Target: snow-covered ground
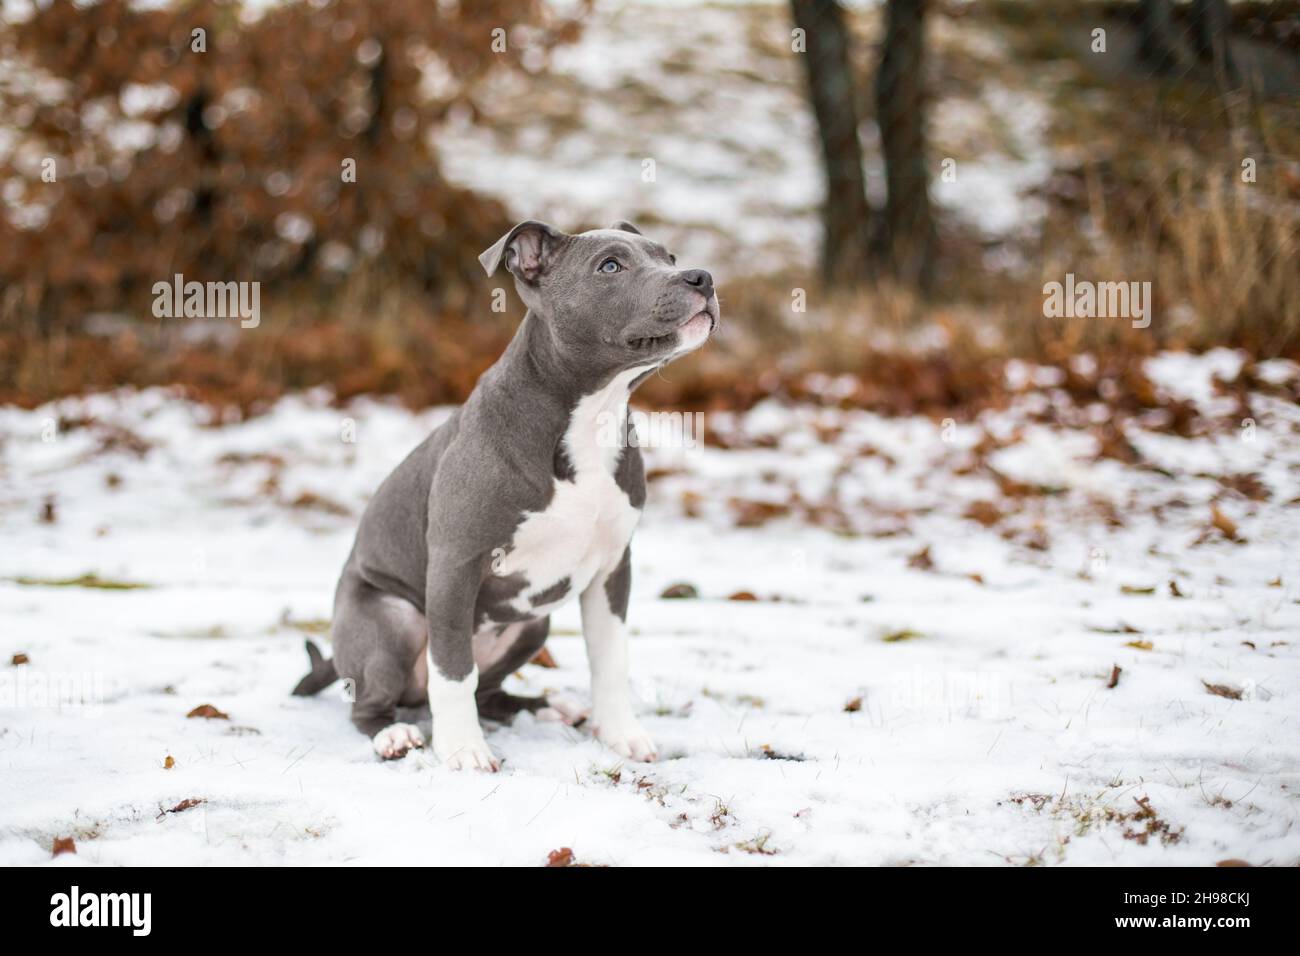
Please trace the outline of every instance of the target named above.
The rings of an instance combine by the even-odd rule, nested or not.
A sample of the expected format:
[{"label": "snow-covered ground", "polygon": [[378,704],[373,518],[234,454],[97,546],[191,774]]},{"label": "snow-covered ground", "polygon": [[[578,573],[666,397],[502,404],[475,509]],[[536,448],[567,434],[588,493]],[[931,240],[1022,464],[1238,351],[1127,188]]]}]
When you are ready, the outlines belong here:
[{"label": "snow-covered ground", "polygon": [[[651,449],[651,501],[634,545],[634,682],[643,718],[664,752],[657,765],[626,765],[583,732],[523,718],[487,737],[505,763],[502,774],[452,773],[423,751],[385,764],[352,727],[336,689],[309,700],[288,695],[305,668],[304,634],[322,639],[336,577],[367,494],[445,412],[412,413],[373,400],[333,409],[322,395],[295,396],[247,423],[212,428],[203,410],[161,390],[93,396],[27,412],[0,408],[0,863],[47,862],[57,837],[76,840],[56,864],[457,863],[538,865],[563,846],[589,864],[1206,864],[1227,858],[1292,865],[1300,861],[1300,508],[1300,411],[1282,394],[1248,396],[1252,422],[1241,427],[1238,399],[1213,388],[1212,371],[1231,381],[1241,358],[1223,351],[1200,359],[1166,354],[1147,364],[1157,387],[1195,401],[1205,415],[1184,439],[1163,429],[1157,412],[1125,426],[1139,463],[1096,457],[1100,410],[1073,407],[1043,369],[1012,368],[1020,392],[1008,407],[963,424],[773,403],[704,423],[715,446],[681,455]],[[576,608],[557,614],[549,646],[559,669],[528,665],[514,680],[517,691],[587,693]],[[1257,379],[1296,384],[1295,365],[1259,366]],[[698,598],[661,599],[672,584],[691,584]],[[185,716],[210,704],[229,719]],[[1071,427],[1042,424],[1048,405]]]}]

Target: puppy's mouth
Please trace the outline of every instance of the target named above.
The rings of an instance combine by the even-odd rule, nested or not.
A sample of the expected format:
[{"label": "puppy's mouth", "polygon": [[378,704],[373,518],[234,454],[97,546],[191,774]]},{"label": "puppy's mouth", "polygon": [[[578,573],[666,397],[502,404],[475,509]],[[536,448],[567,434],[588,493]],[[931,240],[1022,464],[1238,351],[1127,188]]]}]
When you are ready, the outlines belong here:
[{"label": "puppy's mouth", "polygon": [[676,340],[677,332],[673,331],[659,336],[648,336],[629,339],[628,346],[636,352],[652,353],[669,346]]},{"label": "puppy's mouth", "polygon": [[712,333],[716,327],[717,319],[712,310],[708,306],[697,312],[678,327],[678,333],[703,332],[706,337]]},{"label": "puppy's mouth", "polygon": [[651,353],[675,346],[683,336],[690,338],[701,335],[705,338],[712,334],[717,324],[717,319],[710,307],[707,305],[679,323],[673,330],[661,335],[637,337],[628,341],[629,347],[638,352]]}]

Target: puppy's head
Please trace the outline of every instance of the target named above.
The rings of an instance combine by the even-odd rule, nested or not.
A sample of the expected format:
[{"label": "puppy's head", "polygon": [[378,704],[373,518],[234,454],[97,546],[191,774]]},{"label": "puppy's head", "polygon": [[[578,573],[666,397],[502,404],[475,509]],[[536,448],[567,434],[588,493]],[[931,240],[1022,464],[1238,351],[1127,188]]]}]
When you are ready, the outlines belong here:
[{"label": "puppy's head", "polygon": [[531,220],[519,223],[479,257],[489,276],[503,263],[515,278],[516,288],[527,307],[549,325],[560,348],[582,356],[584,363],[607,372],[648,365],[661,365],[704,344],[717,326],[720,311],[711,275],[704,270],[679,268],[673,255],[662,245],[644,236],[630,223],[619,221],[610,228],[569,235],[541,222]]}]

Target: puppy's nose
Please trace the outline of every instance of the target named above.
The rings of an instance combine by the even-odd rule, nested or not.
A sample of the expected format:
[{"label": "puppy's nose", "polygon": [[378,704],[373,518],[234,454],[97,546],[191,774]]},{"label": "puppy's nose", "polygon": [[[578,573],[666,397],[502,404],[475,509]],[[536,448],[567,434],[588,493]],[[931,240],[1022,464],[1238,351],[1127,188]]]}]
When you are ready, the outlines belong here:
[{"label": "puppy's nose", "polygon": [[680,278],[707,298],[713,297],[714,289],[713,278],[710,273],[704,270],[695,269],[683,271]]}]

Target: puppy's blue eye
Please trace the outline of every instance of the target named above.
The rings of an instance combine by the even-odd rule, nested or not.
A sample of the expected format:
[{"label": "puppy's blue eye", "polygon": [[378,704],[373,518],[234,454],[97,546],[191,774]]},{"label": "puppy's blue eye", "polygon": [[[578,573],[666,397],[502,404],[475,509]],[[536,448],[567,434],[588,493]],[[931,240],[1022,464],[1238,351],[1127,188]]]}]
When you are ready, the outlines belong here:
[{"label": "puppy's blue eye", "polygon": [[608,258],[602,262],[598,268],[599,272],[607,274],[613,274],[621,271],[622,267],[614,258]]}]

